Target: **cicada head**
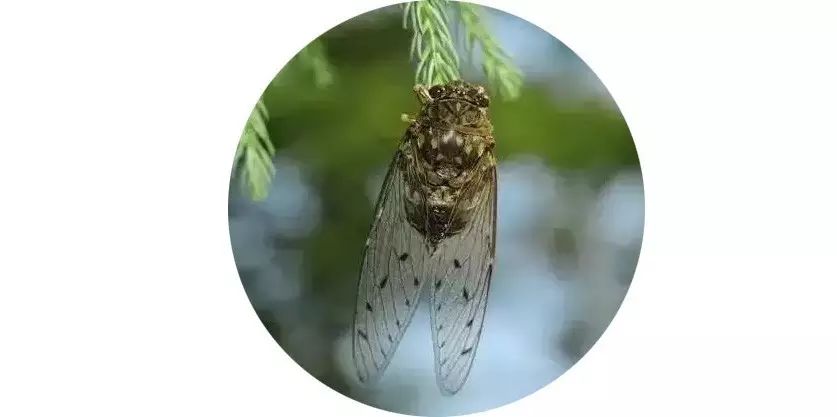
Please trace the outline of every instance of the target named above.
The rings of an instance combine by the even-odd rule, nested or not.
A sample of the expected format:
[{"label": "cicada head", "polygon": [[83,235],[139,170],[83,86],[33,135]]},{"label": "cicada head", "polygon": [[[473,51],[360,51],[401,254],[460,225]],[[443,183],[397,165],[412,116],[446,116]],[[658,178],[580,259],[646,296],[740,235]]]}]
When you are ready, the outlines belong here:
[{"label": "cicada head", "polygon": [[490,101],[484,87],[459,80],[455,80],[445,84],[434,85],[428,88],[424,86],[416,86],[416,92],[423,105],[422,115],[436,127],[457,130],[463,128],[467,130],[479,131],[485,134],[489,134],[491,130],[491,124],[488,117],[488,109]]}]

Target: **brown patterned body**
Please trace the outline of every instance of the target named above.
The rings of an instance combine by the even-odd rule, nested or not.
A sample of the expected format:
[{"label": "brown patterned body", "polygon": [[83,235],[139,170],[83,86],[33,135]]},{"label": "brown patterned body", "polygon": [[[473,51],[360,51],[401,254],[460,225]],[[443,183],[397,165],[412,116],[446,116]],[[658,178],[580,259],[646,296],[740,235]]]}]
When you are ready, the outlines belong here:
[{"label": "brown patterned body", "polygon": [[416,91],[423,104],[421,112],[408,129],[401,147],[404,157],[399,167],[407,181],[409,188],[403,200],[410,224],[427,238],[429,244],[434,247],[442,240],[460,232],[471,218],[474,210],[479,203],[477,198],[494,180],[493,173],[496,162],[493,155],[494,141],[491,124],[487,114],[488,99],[482,87],[461,83],[454,83],[444,86],[436,86],[427,91],[418,86]]}]

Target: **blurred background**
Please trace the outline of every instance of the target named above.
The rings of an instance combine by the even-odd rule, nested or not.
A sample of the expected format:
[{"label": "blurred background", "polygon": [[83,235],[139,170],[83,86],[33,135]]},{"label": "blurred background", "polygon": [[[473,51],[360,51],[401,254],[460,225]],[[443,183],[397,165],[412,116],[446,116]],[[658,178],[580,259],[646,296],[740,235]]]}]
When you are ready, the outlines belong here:
[{"label": "blurred background", "polygon": [[[415,415],[445,415],[469,413],[492,408],[526,396],[557,378],[591,348],[617,312],[632,278],[640,250],[644,218],[643,186],[636,151],[625,121],[601,82],[571,50],[546,32],[511,15],[485,8],[484,22],[525,78],[519,98],[512,100],[494,99],[490,108],[499,159],[498,226],[497,256],[483,335],[469,380],[455,397],[442,397],[435,383],[429,314],[424,300],[379,385],[366,388],[357,383],[351,356],[351,327],[362,248],[373,216],[372,210],[388,164],[405,129],[400,113],[415,113],[419,106],[412,92],[415,67],[409,56],[411,35],[402,25],[402,9],[394,6],[367,13],[330,30],[317,40],[326,59],[312,65],[296,58],[272,80],[261,98],[267,111],[266,128],[275,151],[275,174],[266,198],[255,202],[236,180],[231,181],[229,207],[230,232],[236,263],[246,292],[270,334],[301,367],[328,386],[349,397],[386,410]],[[483,83],[479,62],[462,62],[462,75],[467,81]]]}]

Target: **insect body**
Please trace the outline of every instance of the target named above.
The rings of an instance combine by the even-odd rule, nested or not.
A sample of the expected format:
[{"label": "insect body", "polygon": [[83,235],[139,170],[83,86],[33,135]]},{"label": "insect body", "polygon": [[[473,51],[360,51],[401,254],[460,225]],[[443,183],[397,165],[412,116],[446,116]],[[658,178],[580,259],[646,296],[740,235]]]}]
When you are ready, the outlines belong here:
[{"label": "insect body", "polygon": [[470,371],[482,329],[495,252],[497,175],[492,128],[487,112],[489,100],[483,87],[458,80],[442,85],[414,87],[422,107],[416,119],[407,118],[410,124],[391,163],[376,205],[375,216],[363,253],[353,329],[353,355],[360,381],[370,383],[376,381],[386,369],[414,313],[423,289],[430,286],[431,318],[437,382],[443,394],[454,394],[462,387]]}]

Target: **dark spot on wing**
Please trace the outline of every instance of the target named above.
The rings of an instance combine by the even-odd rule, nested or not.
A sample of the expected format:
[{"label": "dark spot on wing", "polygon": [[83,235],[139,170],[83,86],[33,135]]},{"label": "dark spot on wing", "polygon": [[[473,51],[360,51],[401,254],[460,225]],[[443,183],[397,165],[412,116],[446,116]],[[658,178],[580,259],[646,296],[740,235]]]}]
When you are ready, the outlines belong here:
[{"label": "dark spot on wing", "polygon": [[388,339],[390,342],[391,344],[393,341],[392,335],[388,335]]},{"label": "dark spot on wing", "polygon": [[366,310],[370,312],[374,311],[373,310],[371,304],[368,302],[366,302]]},{"label": "dark spot on wing", "polygon": [[419,282],[418,278],[414,277],[413,283],[415,287],[419,286]]},{"label": "dark spot on wing", "polygon": [[435,289],[438,290],[441,286],[441,280],[437,280],[435,283]]},{"label": "dark spot on wing", "polygon": [[472,318],[466,323],[466,327],[471,327],[473,324],[474,319]]},{"label": "dark spot on wing", "polygon": [[388,281],[388,276],[385,276],[380,282],[379,284],[379,288],[382,289],[385,287]]},{"label": "dark spot on wing", "polygon": [[405,252],[406,253],[402,253],[399,257],[400,262],[401,261],[405,261],[409,256],[409,254]]},{"label": "dark spot on wing", "polygon": [[463,287],[463,299],[464,297],[465,301],[469,301],[470,299],[469,294],[467,290],[467,288]]},{"label": "dark spot on wing", "polygon": [[410,301],[409,299],[405,299],[405,305],[409,307],[410,305]]},{"label": "dark spot on wing", "polygon": [[399,327],[401,327],[401,323],[399,319],[396,319],[396,323],[397,327],[401,328]]},{"label": "dark spot on wing", "polygon": [[471,347],[464,349],[461,353],[461,355],[465,355],[471,352],[473,348]]},{"label": "dark spot on wing", "polygon": [[438,346],[441,348],[443,348],[445,346],[446,342],[447,341],[442,341],[440,345]]},{"label": "dark spot on wing", "polygon": [[366,333],[359,329],[358,328],[357,332],[360,337],[368,341],[368,337]]},{"label": "dark spot on wing", "polygon": [[459,260],[458,259],[454,259],[454,264],[455,268],[461,268],[462,265],[461,264]]},{"label": "dark spot on wing", "polygon": [[444,358],[444,359],[440,361],[440,366],[442,366],[447,362],[447,358]]},{"label": "dark spot on wing", "polygon": [[365,382],[365,377],[362,375],[358,374],[358,378],[360,381],[361,382]]},{"label": "dark spot on wing", "polygon": [[437,312],[441,310],[442,306],[442,304],[440,303],[438,304],[437,305],[436,310]]},{"label": "dark spot on wing", "polygon": [[441,331],[443,327],[444,326],[440,324],[439,326],[438,324],[437,331]]}]

